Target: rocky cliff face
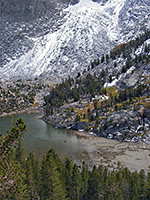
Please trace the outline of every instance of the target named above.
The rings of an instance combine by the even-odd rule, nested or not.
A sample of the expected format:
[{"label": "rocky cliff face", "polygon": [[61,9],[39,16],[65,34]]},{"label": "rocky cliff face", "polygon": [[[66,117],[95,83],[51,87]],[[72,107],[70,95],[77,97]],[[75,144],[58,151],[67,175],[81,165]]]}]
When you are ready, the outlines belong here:
[{"label": "rocky cliff face", "polygon": [[126,42],[142,32],[147,28],[150,28],[150,4],[149,0],[145,0],[139,1],[135,0],[131,1],[123,0],[79,0],[71,0],[71,3],[67,0],[48,1],[44,0],[34,0],[30,1],[16,0],[11,1],[2,1],[0,5],[0,27],[1,31],[0,36],[0,78],[14,79],[42,77],[52,79],[56,79],[69,76],[67,75],[75,76],[79,71],[83,71],[85,69],[92,59],[100,57],[102,54],[106,53],[115,46],[121,43]]},{"label": "rocky cliff face", "polygon": [[0,3],[0,16],[3,17],[4,17],[8,20],[14,21],[14,22],[28,21],[28,22],[36,19],[46,15],[47,13],[54,12],[58,11],[67,6],[68,6],[69,0],[28,0],[2,0]]}]

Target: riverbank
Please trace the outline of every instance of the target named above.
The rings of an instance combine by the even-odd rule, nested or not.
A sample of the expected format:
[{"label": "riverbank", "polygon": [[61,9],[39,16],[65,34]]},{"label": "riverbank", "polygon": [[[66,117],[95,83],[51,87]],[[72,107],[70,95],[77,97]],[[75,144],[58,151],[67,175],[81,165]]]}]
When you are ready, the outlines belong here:
[{"label": "riverbank", "polygon": [[83,160],[87,162],[87,164],[91,165],[91,166],[95,164],[97,167],[101,164],[107,167],[111,170],[116,169],[118,161],[120,161],[123,166],[123,167],[127,167],[132,172],[136,170],[139,171],[142,169],[144,169],[146,173],[148,172],[150,164],[150,145],[148,144],[143,143],[127,142],[122,142],[115,140],[98,137],[97,136],[88,134],[84,132],[73,131],[73,134],[76,134],[78,138],[81,143],[88,144],[94,147],[95,147],[95,151],[91,152],[89,155],[85,152],[77,153],[74,157],[74,159],[79,161],[82,162]]},{"label": "riverbank", "polygon": [[0,116],[1,117],[9,116],[12,115],[16,115],[26,113],[30,114],[31,113],[44,113],[44,110],[38,107],[28,107],[30,108],[21,109],[23,110],[14,111],[7,113],[2,113]]},{"label": "riverbank", "polygon": [[[143,168],[147,174],[150,164],[150,144],[147,144],[143,142],[131,142],[133,141],[123,142],[118,140],[110,139],[93,135],[83,131],[74,131],[70,129],[72,133],[76,135],[80,143],[87,144],[88,144],[95,148],[95,151],[93,151],[89,153],[85,151],[79,152],[81,153],[77,153],[73,156],[73,160],[79,165],[84,161],[92,168],[94,164],[95,165],[98,166],[102,164],[104,166],[108,167],[110,170],[117,169],[117,164],[119,160],[123,166],[123,167],[127,167],[132,172],[136,170],[139,171]],[[52,123],[51,124],[52,126],[56,126]]]},{"label": "riverbank", "polygon": [[[119,160],[124,167],[126,167],[132,171],[144,169],[147,174],[150,164],[150,144],[130,142],[121,142],[116,140],[99,137],[85,132],[77,131],[70,130],[71,133],[76,135],[79,143],[91,146],[92,147],[88,152],[86,149],[78,151],[74,151],[72,159],[79,165],[84,161],[88,164],[92,170],[93,165],[99,166],[101,164],[108,167],[111,170],[116,169]],[[54,134],[54,139],[50,138],[48,142],[47,133],[44,134],[43,131],[46,131],[45,124],[41,120],[37,122],[38,130],[42,133],[41,140],[37,136],[36,147],[39,155],[43,155],[39,149],[42,147],[46,148],[45,153],[50,148],[54,148],[59,155],[60,156],[63,150],[57,149],[58,145],[60,142],[64,143],[61,146],[66,153],[69,144],[71,142],[67,137],[61,136],[63,137],[62,141],[59,138],[61,137],[59,131],[61,129],[54,129],[53,132],[58,132]],[[22,110],[18,112],[7,113],[7,115],[23,113],[41,113],[44,111],[37,109],[33,109],[28,109]],[[32,148],[33,144],[28,145],[31,140],[31,133],[26,135],[30,137],[28,141],[27,146],[28,152]],[[37,119],[32,118],[31,122],[35,125],[36,124],[33,120]],[[37,135],[37,129],[33,136]],[[52,145],[56,142],[57,145]],[[30,124],[28,128],[30,131]],[[55,141],[57,138],[59,142]],[[53,140],[52,144],[49,142]],[[34,126],[31,124],[32,128]],[[37,148],[37,143],[39,145]],[[55,136],[58,135],[58,137]],[[70,152],[70,150],[67,151]]]}]

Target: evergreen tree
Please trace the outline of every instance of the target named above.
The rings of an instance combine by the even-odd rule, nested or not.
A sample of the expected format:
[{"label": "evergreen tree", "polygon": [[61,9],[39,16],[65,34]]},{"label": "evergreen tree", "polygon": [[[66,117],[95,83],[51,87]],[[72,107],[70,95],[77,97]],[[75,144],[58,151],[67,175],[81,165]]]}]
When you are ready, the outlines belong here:
[{"label": "evergreen tree", "polygon": [[95,165],[92,171],[89,176],[88,187],[86,198],[86,200],[99,200],[104,199],[104,185],[103,180],[97,168],[96,169]]},{"label": "evergreen tree", "polygon": [[17,161],[21,164],[24,169],[25,167],[25,154],[23,146],[21,140],[18,144],[18,145],[15,151],[15,157]]},{"label": "evergreen tree", "polygon": [[112,75],[110,73],[109,78],[109,83],[113,82],[112,81]]},{"label": "evergreen tree", "polygon": [[72,178],[71,191],[70,196],[71,194],[71,200],[78,200],[82,199],[79,197],[81,196],[80,192],[82,183],[81,180],[82,180],[81,177],[80,172],[77,165],[75,163],[73,169],[72,174]]},{"label": "evergreen tree", "polygon": [[25,182],[25,177],[26,179],[25,173],[21,166],[21,164],[16,161],[14,157],[14,148],[17,147],[18,143],[20,142],[24,132],[26,131],[26,126],[22,120],[23,119],[18,119],[16,122],[12,119],[13,126],[10,131],[7,131],[8,133],[7,137],[0,135],[0,199],[6,199],[10,200],[12,199],[21,200],[27,198],[27,188]]},{"label": "evergreen tree", "polygon": [[114,68],[118,67],[117,66],[116,60],[114,63]]},{"label": "evergreen tree", "polygon": [[49,200],[66,200],[66,190],[62,180],[61,181],[61,176],[59,170],[58,172],[58,167],[55,161],[55,154],[53,150],[51,150],[47,153],[46,157],[43,158],[41,169],[41,179],[40,192],[40,196],[42,199]]},{"label": "evergreen tree", "polygon": [[73,167],[73,162],[71,160],[67,159],[66,158],[65,165],[65,181],[67,189],[68,195],[66,196],[70,198],[68,199],[71,199],[72,185],[72,181]]},{"label": "evergreen tree", "polygon": [[82,165],[81,177],[82,179],[81,192],[80,191],[81,195],[80,196],[82,200],[84,200],[86,196],[88,187],[89,172],[88,166],[87,163],[86,165],[84,161]]},{"label": "evergreen tree", "polygon": [[105,58],[103,54],[101,58],[101,62],[102,64],[105,60]]},{"label": "evergreen tree", "polygon": [[141,200],[145,200],[146,196],[146,179],[145,172],[143,169],[141,170],[139,176],[140,174],[140,188],[139,195],[140,193],[139,199]]},{"label": "evergreen tree", "polygon": [[140,185],[140,178],[138,173],[136,172],[138,171],[136,171],[132,173],[130,185],[130,198],[134,200],[135,200],[139,199],[139,195]]},{"label": "evergreen tree", "polygon": [[120,176],[122,176],[121,175],[120,171],[117,175],[118,175],[118,179],[117,181],[116,177],[116,172],[114,171],[112,171],[109,176],[107,180],[107,186],[106,195],[106,199],[111,200],[123,200],[122,192],[120,186],[119,187],[119,182],[121,178],[121,177],[119,177]]},{"label": "evergreen tree", "polygon": [[150,172],[148,172],[147,182],[146,187],[146,199],[150,199]]},{"label": "evergreen tree", "polygon": [[110,55],[106,54],[106,62],[109,63],[109,56]]},{"label": "evergreen tree", "polygon": [[98,99],[96,99],[93,101],[94,109],[97,110],[98,108],[98,101],[99,103]]},{"label": "evergreen tree", "polygon": [[120,184],[120,187],[123,195],[123,199],[130,200],[130,187],[131,177],[131,173],[127,168],[123,168],[125,169],[122,169],[121,173],[122,177]]},{"label": "evergreen tree", "polygon": [[28,186],[29,194],[30,198],[32,199],[37,198],[38,200],[38,194],[40,190],[39,185],[40,184],[36,184],[40,182],[40,176],[39,172],[40,166],[38,161],[33,153],[30,153],[26,163],[26,171],[27,177],[26,181]]}]

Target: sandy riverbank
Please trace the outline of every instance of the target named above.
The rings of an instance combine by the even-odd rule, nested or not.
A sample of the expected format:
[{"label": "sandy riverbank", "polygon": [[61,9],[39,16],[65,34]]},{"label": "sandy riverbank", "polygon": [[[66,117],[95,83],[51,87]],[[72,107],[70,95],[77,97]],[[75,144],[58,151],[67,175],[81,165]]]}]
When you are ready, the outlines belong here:
[{"label": "sandy riverbank", "polygon": [[101,164],[108,167],[110,169],[115,169],[117,166],[117,162],[120,161],[123,166],[126,167],[132,171],[136,171],[135,170],[139,171],[143,168],[147,174],[150,164],[150,145],[148,144],[141,143],[125,142],[120,142],[115,140],[98,137],[88,134],[84,132],[73,131],[74,135],[75,133],[79,139],[81,143],[89,144],[95,147],[95,151],[91,152],[89,156],[87,152],[82,152],[76,155],[74,158],[81,161],[84,160],[87,162],[90,161],[89,165],[90,164],[93,164],[98,165],[97,166]]}]

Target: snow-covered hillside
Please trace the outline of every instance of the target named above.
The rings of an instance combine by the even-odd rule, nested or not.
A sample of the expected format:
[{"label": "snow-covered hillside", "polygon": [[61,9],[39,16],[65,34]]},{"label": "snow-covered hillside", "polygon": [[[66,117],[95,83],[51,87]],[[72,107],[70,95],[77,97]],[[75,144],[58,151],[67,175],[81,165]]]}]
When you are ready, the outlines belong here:
[{"label": "snow-covered hillside", "polygon": [[[142,29],[150,26],[148,23],[150,22],[150,4],[149,0],[140,1],[134,0],[131,2],[127,0],[113,0],[94,2],[91,0],[80,0],[79,3],[69,5],[69,7],[60,12],[61,19],[55,22],[53,32],[51,28],[46,22],[45,25],[49,31],[45,34],[36,37],[21,33],[21,39],[27,42],[30,48],[18,57],[19,49],[10,57],[7,53],[7,49],[5,52],[5,57],[7,61],[0,69],[0,78],[14,79],[25,78],[25,79],[29,78],[42,77],[52,79],[59,78],[63,78],[69,75],[74,76],[80,71],[82,71],[86,68],[92,59],[99,57],[104,53],[106,53],[116,45],[125,42],[134,37],[144,30]],[[27,47],[22,44],[21,49]],[[23,24],[21,24],[19,29],[22,29]]]}]

